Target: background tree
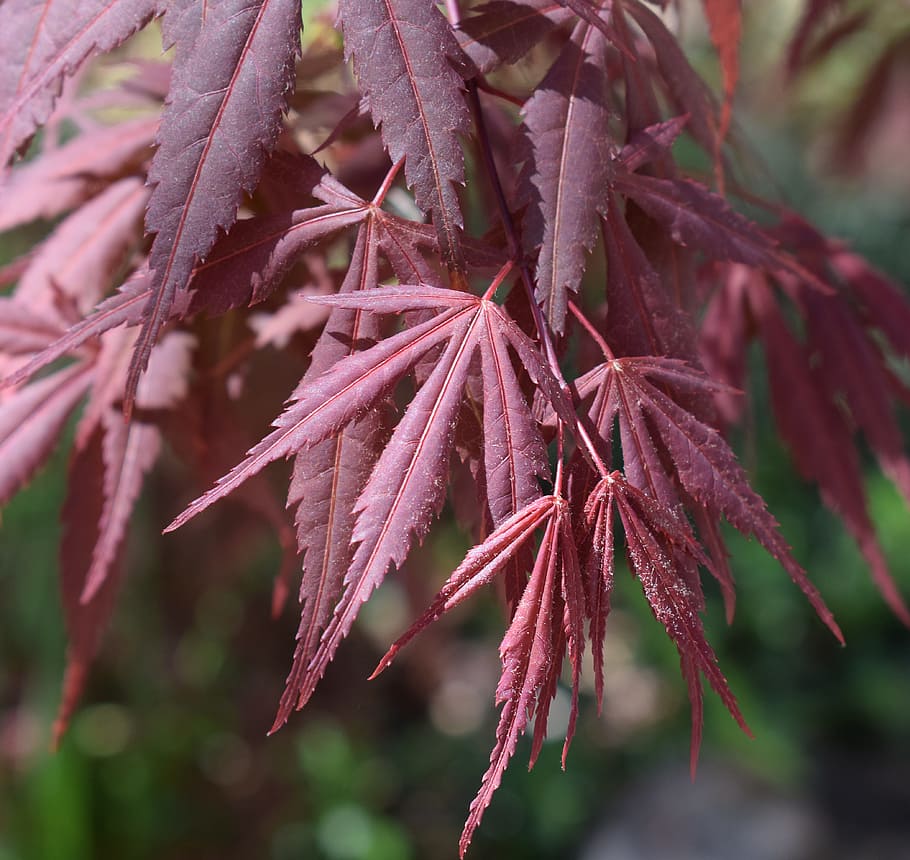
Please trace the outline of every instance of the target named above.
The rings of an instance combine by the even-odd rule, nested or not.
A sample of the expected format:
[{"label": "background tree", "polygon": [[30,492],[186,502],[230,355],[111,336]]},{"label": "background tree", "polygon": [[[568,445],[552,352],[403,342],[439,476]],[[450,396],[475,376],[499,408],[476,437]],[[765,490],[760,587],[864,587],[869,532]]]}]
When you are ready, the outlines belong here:
[{"label": "background tree", "polygon": [[[299,3],[7,3],[0,7],[0,31],[8,47],[0,83],[0,147],[4,164],[32,143],[30,157],[6,172],[0,229],[52,221],[2,273],[12,289],[0,308],[4,392],[0,412],[0,496],[5,503],[36,473],[76,412],[63,511],[61,574],[69,656],[55,738],[65,731],[119,591],[128,529],[142,485],[164,450],[194,469],[200,488],[219,480],[172,522],[169,532],[228,494],[246,507],[243,526],[190,551],[215,570],[249,544],[249,513],[272,524],[285,551],[271,601],[280,616],[302,559],[301,616],[294,658],[272,730],[307,702],[366,601],[426,536],[447,500],[474,544],[444,584],[402,572],[417,620],[378,664],[383,670],[406,641],[483,587],[497,582],[509,607],[496,700],[502,707],[494,750],[459,843],[465,852],[522,734],[533,725],[532,763],[545,747],[548,715],[568,656],[565,761],[586,671],[598,706],[608,683],[604,659],[617,563],[624,557],[679,655],[692,707],[692,764],[701,738],[703,676],[743,728],[747,725],[704,634],[701,567],[714,576],[732,621],[735,591],[722,520],[754,539],[785,569],[838,639],[843,635],[726,441],[746,417],[747,361],[758,343],[776,426],[798,469],[842,520],[897,618],[910,620],[867,511],[859,437],[900,492],[910,495],[910,473],[896,411],[905,389],[908,308],[899,289],[859,255],[759,189],[752,151],[733,118],[742,20],[738,2],[704,2],[703,13],[719,59],[722,98],[717,101],[680,48],[673,20],[696,4],[494,3],[465,10],[422,3],[340,3],[342,46],[326,34],[299,42]],[[884,45],[832,149],[840,164],[855,163],[891,116],[888,92],[900,92],[906,40],[898,26]],[[803,75],[859,31],[876,32],[872,8],[810,3],[790,45],[786,74]],[[86,62],[123,44],[154,19],[174,60],[147,59],[147,29],[112,64]],[[281,459],[293,459],[285,510],[261,471]]]}]

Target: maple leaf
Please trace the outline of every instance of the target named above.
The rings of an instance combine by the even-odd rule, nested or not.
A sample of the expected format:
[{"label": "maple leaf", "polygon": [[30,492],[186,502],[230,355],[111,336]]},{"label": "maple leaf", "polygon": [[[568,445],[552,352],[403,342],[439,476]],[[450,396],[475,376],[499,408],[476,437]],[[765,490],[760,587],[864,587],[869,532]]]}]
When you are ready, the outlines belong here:
[{"label": "maple leaf", "polygon": [[[103,454],[105,462],[104,503],[97,527],[98,535],[80,599],[82,603],[90,602],[103,584],[124,535],[144,476],[156,462],[161,445],[161,431],[150,421],[137,421],[127,425],[114,407],[122,396],[126,366],[125,361],[137,331],[126,331],[115,348],[120,356],[120,373],[107,377],[120,383],[118,389],[110,385],[96,401],[90,400],[77,430],[76,446],[91,433],[99,420],[104,426]],[[186,383],[193,338],[185,333],[171,332],[162,342],[137,393],[137,407],[151,414],[175,407],[186,394]]]},{"label": "maple leaf", "polygon": [[[711,563],[697,545],[684,519],[665,509],[624,481],[609,476],[594,489],[587,506],[605,520],[603,529],[608,529],[613,507],[618,512],[624,528],[627,554],[633,571],[641,583],[647,600],[657,620],[662,623],[680,653],[683,676],[687,684],[692,711],[691,769],[694,774],[699,748],[702,719],[702,696],[699,673],[705,676],[730,713],[747,735],[752,735],[718,666],[716,656],[705,638],[699,614],[702,608],[702,595],[687,582],[686,564],[702,564],[710,569]],[[596,546],[595,557],[607,550]],[[604,576],[603,587],[607,588],[612,583]]]},{"label": "maple leaf", "polygon": [[[533,717],[534,729],[530,763],[533,767],[546,732],[547,713],[566,651],[572,668],[572,706],[563,755],[563,764],[574,729],[584,641],[584,616],[590,617],[598,700],[602,694],[603,635],[614,571],[613,517],[617,511],[622,521],[630,563],[658,620],[662,622],[678,647],[684,665],[694,670],[687,674],[693,705],[693,738],[700,730],[701,696],[697,673],[703,673],[747,734],[748,729],[704,635],[699,615],[700,601],[677,571],[681,552],[697,563],[711,564],[696,543],[686,523],[628,484],[618,472],[599,481],[588,498],[584,514],[591,540],[584,565],[579,560],[567,500],[555,495],[540,497],[510,517],[467,555],[436,595],[429,607],[389,649],[373,672],[373,678],[388,667],[402,648],[427,626],[489,584],[519,557],[541,527],[543,534],[529,578],[523,584],[521,595],[500,648],[503,670],[496,692],[496,703],[503,706],[490,763],[471,807],[459,846],[463,857],[522,735]],[[697,755],[697,743],[693,743],[693,764]]]},{"label": "maple leaf", "polygon": [[60,703],[52,731],[53,744],[58,747],[84,689],[90,665],[100,646],[105,624],[111,614],[122,573],[122,560],[118,557],[111,564],[104,585],[93,601],[86,605],[80,599],[84,582],[84,574],[90,565],[103,505],[104,462],[103,457],[103,429],[98,425],[85,445],[71,457],[67,475],[70,489],[65,499],[61,518],[63,523],[60,582],[64,619],[68,638],[66,666]]},{"label": "maple leaf", "polygon": [[774,242],[755,225],[731,209],[724,199],[691,180],[675,179],[662,179],[641,174],[626,174],[616,176],[613,184],[616,191],[631,198],[656,220],[666,225],[674,242],[692,246],[716,259],[736,261],[763,268],[784,268],[787,264],[776,250]]},{"label": "maple leaf", "polygon": [[[562,663],[562,650],[552,646],[561,639],[565,581],[577,578],[578,571],[571,534],[568,534],[564,500],[554,498],[552,512],[547,522],[534,566],[507,631],[500,646],[503,671],[496,689],[496,703],[503,705],[489,767],[482,779],[480,791],[472,802],[459,845],[460,853],[463,857],[501,779],[510,758],[531,717],[535,717],[535,736],[532,751],[532,766],[545,735],[546,719],[550,701],[555,693],[555,675]],[[580,610],[576,605],[569,611],[573,616]]]},{"label": "maple leaf", "polygon": [[[363,352],[346,356],[314,380],[304,379],[294,395],[292,404],[275,423],[277,429],[249,452],[249,456],[168,526],[167,532],[180,526],[273,461],[319,444],[371,410],[429,350],[443,350],[384,448],[353,508],[357,518],[350,540],[357,546],[345,576],[343,593],[304,674],[292,682],[302,708],[368,596],[380,584],[391,562],[400,567],[415,536],[421,540],[444,499],[445,482],[437,476],[446,474],[462,394],[473,355],[480,350],[484,375],[484,398],[498,414],[507,414],[512,448],[502,449],[501,432],[490,436],[484,454],[488,475],[503,470],[517,495],[510,496],[518,503],[533,491],[527,480],[545,472],[545,462],[526,403],[512,404],[512,399],[523,398],[506,355],[506,347],[527,351],[523,337],[497,305],[469,294],[426,286],[383,287],[310,299],[320,304],[381,314],[423,310],[440,311],[430,319],[384,340]],[[532,470],[519,479],[517,470]]]},{"label": "maple leaf", "polygon": [[803,291],[810,349],[819,357],[818,371],[831,402],[843,402],[879,460],[885,474],[894,482],[906,499],[910,502],[910,463],[904,453],[902,436],[893,404],[893,389],[892,378],[887,370],[886,359],[870,333],[866,331],[850,312],[848,307],[840,296],[824,296],[811,289]]},{"label": "maple leaf", "polygon": [[[248,458],[179,516],[168,529],[177,528],[271,462],[327,438],[370,409],[391,390],[416,362],[431,350],[450,341],[460,343],[455,335],[463,336],[468,328],[479,338],[480,330],[499,331],[501,326],[511,338],[518,337],[506,319],[491,303],[465,293],[420,285],[376,288],[363,295],[310,296],[309,300],[318,303],[379,313],[400,313],[417,310],[443,310],[430,319],[383,340],[371,349],[344,358],[315,380],[302,383],[291,397],[291,405],[274,424],[277,429],[251,450]],[[477,326],[479,315],[488,322],[485,326]],[[457,363],[463,372],[465,363],[462,357]]]},{"label": "maple leaf", "polygon": [[[699,335],[700,357],[704,367],[713,378],[725,383],[733,388],[742,390],[745,386],[746,374],[746,357],[741,345],[748,342],[751,323],[746,295],[755,272],[747,267],[739,265],[732,265],[726,268],[721,280],[721,286],[715,293],[707,307]],[[731,397],[728,393],[716,392],[715,401],[723,426],[736,423],[742,416],[745,401],[744,397]]]},{"label": "maple leaf", "polygon": [[520,193],[532,202],[524,221],[524,244],[527,249],[541,248],[536,270],[537,298],[553,331],[564,332],[568,290],[577,291],[584,269],[585,258],[597,238],[598,210],[603,210],[605,193],[611,179],[611,145],[605,71],[606,41],[601,31],[581,23],[537,90],[523,109],[524,129],[532,155],[520,178]]},{"label": "maple leaf", "polygon": [[[139,179],[130,177],[112,184],[61,221],[46,240],[35,249],[27,266],[19,279],[15,292],[17,299],[34,307],[55,310],[63,294],[79,311],[86,312],[94,306],[109,287],[114,276],[138,241],[138,230],[147,199],[146,190]],[[105,223],[105,230],[98,230],[98,223]]]},{"label": "maple leaf", "polygon": [[[70,469],[71,479],[62,517],[64,525],[61,561],[61,581],[65,619],[69,643],[61,701],[53,728],[53,744],[59,744],[84,688],[86,676],[112,612],[122,576],[122,552],[126,531],[144,478],[159,457],[163,435],[154,423],[139,420],[127,425],[114,403],[121,398],[129,357],[136,330],[109,340],[111,356],[120,368],[112,378],[114,384],[93,391],[78,428]],[[161,343],[140,386],[136,401],[141,410],[155,411],[174,408],[186,393],[186,376],[192,340],[187,334],[170,333]]]},{"label": "maple leaf", "polygon": [[669,508],[675,507],[676,492],[665,471],[659,454],[664,451],[672,460],[672,475],[692,499],[714,514],[723,516],[735,527],[746,535],[753,534],[771,555],[780,563],[816,609],[819,616],[840,640],[842,635],[820,595],[792,556],[763,500],[752,490],[731,449],[716,431],[685,410],[658,386],[662,383],[672,386],[712,387],[713,383],[701,373],[673,360],[650,358],[626,358],[604,363],[588,373],[578,386],[580,392],[595,386],[602,387],[604,407],[599,419],[602,433],[608,433],[615,419],[619,420],[625,466],[633,482]]},{"label": "maple leaf", "polygon": [[[6,503],[44,463],[77,410],[63,519],[61,586],[70,648],[54,739],[59,739],[78,700],[122,582],[127,531],[142,486],[166,440],[212,486],[172,522],[171,531],[229,493],[276,531],[284,555],[272,590],[272,611],[279,613],[299,569],[300,618],[293,658],[272,731],[307,702],[367,599],[427,534],[451,487],[455,515],[475,532],[475,545],[415,623],[390,647],[377,672],[418,632],[494,580],[503,582],[508,614],[495,699],[501,710],[493,751],[459,843],[464,854],[524,733],[534,765],[546,737],[548,712],[567,662],[572,697],[562,764],[575,730],[583,657],[590,638],[598,708],[604,689],[604,644],[620,546],[652,612],[676,647],[692,710],[692,767],[700,742],[705,678],[744,730],[746,725],[704,634],[702,570],[717,579],[731,621],[735,584],[719,521],[755,538],[778,560],[839,638],[840,632],[718,428],[742,416],[749,341],[763,344],[779,434],[859,545],[889,605],[906,622],[910,614],[890,574],[867,509],[857,436],[909,500],[910,471],[896,405],[910,396],[893,360],[910,357],[910,307],[901,290],[852,252],[777,205],[753,201],[768,215],[759,226],[734,210],[722,194],[743,19],[739,0],[701,0],[721,67],[722,97],[715,99],[658,11],[668,4],[638,0],[495,0],[467,11],[422,0],[340,0],[343,46],[316,38],[300,58],[300,0],[113,0],[4,0],[0,16],[0,231],[19,229],[13,246],[31,245],[0,272],[0,428],[0,504]],[[872,16],[810,0],[789,51],[791,74],[824,56]],[[855,154],[903,46],[899,37],[879,53],[841,139],[845,154]],[[158,18],[165,59],[127,59],[117,83],[99,87],[92,58],[116,48]],[[676,164],[674,143],[684,133],[715,161],[715,194]],[[287,498],[294,525],[260,472],[279,458],[294,459]],[[278,410],[250,411],[281,379],[295,390],[264,439],[252,433]],[[6,168],[43,126],[25,161]]]},{"label": "maple leaf", "polygon": [[[122,325],[135,326],[141,322],[143,308],[151,295],[147,271],[141,270],[125,283],[121,291],[101,302],[93,311],[61,333],[56,327],[55,337],[48,337],[36,352],[12,373],[0,381],[0,387],[13,387],[21,384],[63,356],[76,352],[79,348],[108,331]],[[59,321],[54,323],[59,328]]]},{"label": "maple leaf", "polygon": [[547,715],[568,636],[573,673],[573,711],[563,756],[570,742],[576,707],[583,643],[584,596],[567,501],[561,497],[551,495],[538,498],[506,520],[484,541],[472,549],[440,590],[429,608],[390,648],[373,673],[374,677],[389,666],[400,649],[424,628],[493,580],[522,550],[541,526],[544,530],[536,559],[500,648],[503,670],[496,692],[496,702],[503,706],[488,770],[483,777],[480,789],[471,806],[459,845],[463,857],[514,751],[531,718],[536,721],[530,761],[533,767],[545,736]]},{"label": "maple leaf", "polygon": [[376,124],[381,127],[382,136],[393,163],[406,156],[405,173],[419,207],[431,214],[438,233],[442,259],[453,271],[465,271],[459,231],[463,221],[455,185],[464,181],[463,155],[456,135],[468,130],[468,112],[462,97],[463,81],[450,63],[458,60],[461,52],[448,24],[431,0],[340,0],[339,15],[345,38],[346,57],[353,58],[354,68]]},{"label": "maple leaf", "polygon": [[498,525],[510,515],[523,508],[540,494],[538,479],[549,477],[549,465],[545,449],[526,402],[502,337],[489,336],[481,340],[481,365],[483,408],[483,457],[487,502],[494,525]]},{"label": "maple leaf", "polygon": [[686,114],[662,122],[658,122],[639,129],[631,128],[627,141],[619,153],[618,162],[627,173],[634,173],[641,167],[653,161],[665,158],[673,144],[680,135],[689,119]]},{"label": "maple leaf", "polygon": [[160,330],[169,317],[176,292],[185,289],[196,262],[206,256],[214,244],[219,231],[232,225],[243,193],[254,190],[268,153],[274,146],[281,127],[280,118],[293,79],[294,61],[299,52],[300,0],[227,0],[214,6],[190,54],[176,69],[167,107],[158,134],[158,147],[148,177],[155,186],[146,213],[146,229],[155,235],[148,262],[152,273],[152,295],[145,312],[145,319],[127,380],[125,404],[129,406]]},{"label": "maple leaf", "polygon": [[902,289],[895,283],[873,268],[856,254],[841,248],[830,248],[832,266],[846,284],[851,298],[860,305],[860,313],[868,326],[884,335],[891,348],[900,356],[910,357],[910,310]]},{"label": "maple leaf", "polygon": [[615,196],[611,195],[608,201],[607,216],[603,223],[603,239],[608,269],[606,288],[608,305],[605,335],[619,355],[665,355],[685,357],[690,354],[689,342],[692,336],[692,325],[687,316],[671,298],[664,284],[628,226]]},{"label": "maple leaf", "polygon": [[246,219],[235,224],[231,232],[215,245],[210,256],[194,268],[188,286],[192,293],[188,313],[203,311],[214,316],[233,308],[260,303],[273,292],[306,248],[338,231],[363,221],[368,216],[368,204],[356,198],[345,205],[329,204],[298,210],[285,214]]}]

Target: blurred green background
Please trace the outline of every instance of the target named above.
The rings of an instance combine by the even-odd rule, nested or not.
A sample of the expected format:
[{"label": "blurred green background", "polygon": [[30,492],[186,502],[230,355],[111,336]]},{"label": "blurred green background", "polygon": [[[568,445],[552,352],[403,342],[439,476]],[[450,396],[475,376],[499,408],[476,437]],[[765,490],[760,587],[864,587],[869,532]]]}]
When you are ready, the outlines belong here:
[{"label": "blurred green background", "polygon": [[[455,857],[458,835],[492,747],[501,614],[493,599],[477,602],[404,653],[398,665],[370,684],[364,680],[385,647],[466,550],[465,537],[445,522],[368,606],[307,709],[271,738],[266,737],[291,659],[296,622],[293,605],[275,622],[268,613],[278,550],[265,531],[251,532],[229,564],[209,562],[207,551],[235,526],[231,515],[215,514],[164,540],[156,534],[175,512],[175,465],[149,483],[132,530],[129,576],[82,706],[58,754],[47,750],[66,652],[56,584],[57,518],[63,496],[64,452],[3,512],[0,573],[0,860],[239,858],[361,860]],[[762,495],[839,620],[849,644],[841,650],[779,567],[754,544],[729,534],[739,592],[735,624],[725,626],[719,594],[708,584],[710,638],[756,737],[745,738],[714,697],[708,697],[701,770],[694,786],[688,777],[689,713],[675,651],[651,616],[632,577],[620,576],[607,644],[607,699],[599,718],[588,688],[566,773],[559,766],[567,694],[553,704],[553,735],[531,775],[524,770],[529,745],[523,742],[471,848],[472,858],[872,858],[910,856],[910,635],[885,609],[855,548],[812,489],[800,484],[774,432],[758,373],[753,424],[739,447]],[[795,4],[777,3],[778,16],[752,10],[739,102],[741,125],[787,202],[825,230],[850,242],[897,279],[910,283],[910,166],[882,161],[848,177],[831,171],[824,144],[888,33],[876,31],[803,78],[785,98],[775,76]],[[868,489],[873,516],[897,582],[910,595],[910,516],[894,489],[870,466]],[[690,31],[693,54],[709,76],[716,71],[697,20]]]}]

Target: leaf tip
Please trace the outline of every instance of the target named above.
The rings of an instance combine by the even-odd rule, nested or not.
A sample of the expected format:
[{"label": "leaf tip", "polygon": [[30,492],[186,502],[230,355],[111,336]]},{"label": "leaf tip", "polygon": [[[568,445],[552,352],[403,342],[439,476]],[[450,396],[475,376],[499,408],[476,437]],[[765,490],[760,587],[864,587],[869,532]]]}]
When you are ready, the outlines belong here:
[{"label": "leaf tip", "polygon": [[845,638],[839,626],[832,615],[829,610],[828,612],[821,616],[823,621],[842,647],[846,646]]},{"label": "leaf tip", "polygon": [[68,660],[64,675],[60,704],[51,731],[51,738],[49,747],[52,752],[57,752],[68,729],[72,717],[85,685],[88,669],[87,661],[71,654]]},{"label": "leaf tip", "polygon": [[368,682],[374,680],[388,668],[391,664],[401,647],[394,643],[379,662],[371,674],[367,678]]},{"label": "leaf tip", "polygon": [[162,535],[171,533],[182,527],[188,521],[194,517],[198,511],[194,509],[196,504],[191,504],[173,519],[162,531]]}]

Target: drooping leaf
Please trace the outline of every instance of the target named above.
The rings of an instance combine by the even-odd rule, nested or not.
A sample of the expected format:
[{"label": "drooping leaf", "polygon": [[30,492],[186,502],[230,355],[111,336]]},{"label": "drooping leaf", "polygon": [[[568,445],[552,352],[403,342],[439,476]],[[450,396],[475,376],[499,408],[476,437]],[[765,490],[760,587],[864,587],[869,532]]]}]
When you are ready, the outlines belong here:
[{"label": "drooping leaf", "polygon": [[496,690],[496,703],[503,705],[496,733],[496,742],[490,758],[490,764],[482,779],[481,788],[471,804],[468,817],[459,842],[460,857],[464,856],[484,813],[501,782],[502,776],[532,715],[536,712],[539,720],[543,695],[551,664],[562,657],[551,652],[551,640],[554,621],[553,602],[558,583],[559,524],[555,517],[550,517],[546,526],[533,571],[500,647],[503,671]]},{"label": "drooping leaf", "polygon": [[854,253],[833,247],[829,259],[838,274],[846,283],[851,297],[860,303],[860,311],[866,324],[884,334],[892,350],[904,357],[910,357],[910,307],[901,288]]},{"label": "drooping leaf", "polygon": [[[667,518],[653,519],[654,510],[645,497],[637,494],[627,486],[624,491],[615,495],[615,503],[623,524],[629,561],[657,620],[661,622],[680,653],[693,707],[693,729],[700,731],[701,709],[701,691],[694,670],[704,675],[742,729],[751,736],[734,697],[717,665],[716,656],[705,638],[699,612],[699,597],[691,591],[684,579],[675,573],[677,566],[668,540],[672,532],[665,532]],[[692,752],[697,755],[697,733]]]},{"label": "drooping leaf", "polygon": [[150,150],[158,123],[156,118],[142,118],[114,126],[105,126],[79,135],[67,143],[35,160],[18,167],[0,180],[0,232],[41,218],[50,219],[60,215],[92,196],[120,175],[138,166]]},{"label": "drooping leaf", "polygon": [[873,577],[895,614],[910,626],[910,614],[890,574],[868,513],[859,458],[843,415],[823,394],[823,385],[808,361],[805,349],[793,336],[784,322],[767,285],[758,282],[750,289],[750,303],[758,320],[764,344],[774,412],[780,434],[789,447],[799,470],[805,478],[817,482],[826,503],[841,516],[870,565]]},{"label": "drooping leaf", "polygon": [[[717,139],[715,102],[707,86],[691,66],[677,39],[668,29],[659,16],[640,0],[621,0],[621,4],[651,43],[661,76],[674,105],[676,113],[689,115],[689,130],[701,146],[709,153],[715,153]],[[651,118],[644,124],[649,125],[656,120]],[[618,1],[614,0],[614,5],[619,6]]]},{"label": "drooping leaf", "polygon": [[[567,510],[559,516],[560,540],[560,591],[564,608],[562,628],[563,639],[552,647],[554,657],[549,694],[550,701],[555,697],[559,670],[557,663],[566,647],[572,676],[571,699],[569,717],[561,760],[562,768],[565,769],[569,748],[573,739],[577,723],[579,694],[585,646],[585,628],[584,621],[586,614],[585,585],[573,526]],[[541,742],[545,736],[545,719],[541,721],[539,713]]]},{"label": "drooping leaf", "polygon": [[128,253],[141,239],[139,228],[147,199],[146,189],[138,178],[127,178],[114,183],[64,219],[37,249],[27,269],[23,272],[15,292],[18,300],[38,308],[55,309],[61,292],[82,312],[88,312],[108,290],[114,276],[122,265]]},{"label": "drooping leaf", "polygon": [[480,545],[471,550],[437,595],[430,607],[390,649],[380,662],[373,676],[387,667],[400,649],[421,630],[489,582],[517,556],[540,526],[544,524],[544,535],[530,579],[525,587],[500,650],[504,670],[496,694],[496,703],[504,705],[497,731],[497,742],[479,792],[473,803],[459,844],[462,857],[498,785],[519,738],[535,710],[542,702],[544,688],[553,662],[561,664],[563,655],[550,652],[551,638],[555,622],[558,630],[562,620],[552,610],[553,596],[559,597],[560,584],[557,578],[558,551],[561,538],[560,521],[565,511],[565,502],[550,495],[540,498],[508,519]]},{"label": "drooping leaf", "polygon": [[59,707],[52,731],[53,745],[59,745],[84,689],[91,663],[94,659],[112,611],[122,573],[122,558],[115,559],[110,566],[110,572],[96,598],[86,605],[80,600],[96,541],[104,500],[103,429],[98,425],[84,446],[73,451],[68,470],[68,491],[62,510],[61,571],[60,586],[68,640],[66,664]]},{"label": "drooping leaf", "polygon": [[480,588],[490,583],[523,548],[543,522],[551,516],[555,502],[554,496],[538,498],[506,520],[481,543],[470,550],[463,561],[439,591],[430,606],[390,648],[378,664],[371,677],[375,677],[389,666],[397,654],[410,640],[434,621],[469,597]]},{"label": "drooping leaf", "polygon": [[92,380],[91,365],[77,364],[66,368],[18,390],[0,404],[0,505],[6,504],[19,489],[23,487],[50,454],[60,435],[67,419],[85,393]]},{"label": "drooping leaf", "polygon": [[872,338],[852,315],[841,296],[823,296],[812,290],[803,290],[810,348],[819,356],[818,372],[832,402],[843,400],[853,420],[862,432],[878,459],[884,472],[895,484],[910,504],[910,461],[905,455],[902,435],[894,409],[892,384],[885,358]]},{"label": "drooping leaf", "polygon": [[[649,381],[650,371],[647,363],[639,367],[634,359],[621,359],[611,363],[605,373],[612,378],[612,391],[621,428],[626,427],[628,438],[635,438],[646,455],[642,462],[650,481],[661,472],[651,452],[656,443],[671,457],[673,473],[681,485],[693,499],[715,515],[722,515],[735,527],[746,535],[752,534],[783,567],[812,603],[820,617],[841,641],[842,635],[820,595],[795,560],[779,532],[777,523],[767,510],[763,501],[752,489],[732,450],[718,433],[681,407],[669,396]],[[643,487],[648,490],[662,486],[658,483]],[[658,499],[666,505],[668,500],[658,495]]]},{"label": "drooping leaf", "polygon": [[607,263],[606,295],[608,304],[605,336],[618,355],[654,355],[683,356],[687,355],[692,325],[688,317],[672,300],[667,289],[633,235],[615,197],[611,196],[603,226],[604,245]]},{"label": "drooping leaf", "polygon": [[[700,332],[700,356],[704,366],[713,378],[737,388],[743,388],[746,376],[746,346],[749,342],[751,322],[749,317],[747,295],[751,279],[762,276],[745,266],[734,264],[723,270],[720,284],[706,309]],[[720,417],[725,424],[735,424],[742,415],[746,399],[731,397],[726,391],[715,392],[715,402]]]},{"label": "drooping leaf", "polygon": [[708,20],[711,38],[719,55],[723,80],[724,99],[718,131],[718,140],[722,141],[726,135],[732,115],[732,102],[739,76],[739,45],[742,27],[742,12],[740,0],[703,0],[704,9]]},{"label": "drooping leaf", "polygon": [[[110,403],[100,419],[104,430],[103,454],[105,463],[104,502],[97,528],[98,532],[80,599],[84,603],[89,603],[98,596],[116,559],[145,476],[157,460],[161,445],[160,429],[150,422],[139,420],[127,424],[118,410]],[[168,335],[155,353],[137,394],[137,405],[141,411],[154,412],[173,408],[186,394],[186,379],[193,339],[185,333],[174,332]]]}]

